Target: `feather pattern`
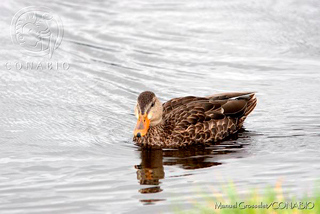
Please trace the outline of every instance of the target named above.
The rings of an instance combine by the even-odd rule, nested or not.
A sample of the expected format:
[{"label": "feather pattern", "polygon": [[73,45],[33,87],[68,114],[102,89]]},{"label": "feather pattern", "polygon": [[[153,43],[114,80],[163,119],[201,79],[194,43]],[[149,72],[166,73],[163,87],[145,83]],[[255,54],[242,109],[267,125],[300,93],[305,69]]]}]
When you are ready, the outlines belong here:
[{"label": "feather pattern", "polygon": [[162,105],[163,109],[162,122],[155,126],[150,127],[147,134],[143,137],[134,137],[134,140],[139,146],[166,148],[178,148],[196,144],[204,144],[218,142],[235,133],[243,126],[243,123],[247,116],[252,112],[256,105],[257,101],[253,92],[245,92],[241,93],[238,92],[234,93],[226,93],[218,94],[206,97],[200,97],[190,96],[171,99]]}]

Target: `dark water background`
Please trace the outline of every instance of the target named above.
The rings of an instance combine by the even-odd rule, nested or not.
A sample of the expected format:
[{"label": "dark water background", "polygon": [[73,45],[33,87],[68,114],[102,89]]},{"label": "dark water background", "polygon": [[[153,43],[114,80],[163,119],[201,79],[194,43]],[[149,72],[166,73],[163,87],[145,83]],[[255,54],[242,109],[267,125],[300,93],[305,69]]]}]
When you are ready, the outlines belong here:
[{"label": "dark water background", "polygon": [[[311,194],[320,174],[320,107],[320,2],[314,0],[296,1],[292,0],[274,1],[214,1],[210,0],[166,1],[128,0],[114,1],[82,1],[34,0],[31,6],[46,6],[60,16],[64,26],[64,37],[61,45],[54,53],[51,59],[30,57],[22,54],[18,46],[11,42],[10,31],[11,20],[15,13],[23,7],[30,6],[31,2],[20,0],[15,1],[3,0],[0,6],[0,63],[0,213],[130,213],[171,212],[176,205],[183,209],[191,208],[193,201],[203,201],[203,192],[213,195],[212,189],[218,190],[229,181],[233,181],[239,193],[246,193],[252,188],[262,188],[282,182],[284,194]],[[244,132],[239,133],[238,138],[204,149],[196,148],[185,151],[171,150],[144,151],[133,145],[131,139],[136,120],[132,113],[138,94],[145,90],[153,90],[163,102],[177,96],[194,95],[205,96],[211,94],[230,91],[257,91],[258,104],[255,110],[246,120]],[[69,62],[69,70],[53,70],[49,71],[6,69],[5,63],[21,61],[40,61]]]}]

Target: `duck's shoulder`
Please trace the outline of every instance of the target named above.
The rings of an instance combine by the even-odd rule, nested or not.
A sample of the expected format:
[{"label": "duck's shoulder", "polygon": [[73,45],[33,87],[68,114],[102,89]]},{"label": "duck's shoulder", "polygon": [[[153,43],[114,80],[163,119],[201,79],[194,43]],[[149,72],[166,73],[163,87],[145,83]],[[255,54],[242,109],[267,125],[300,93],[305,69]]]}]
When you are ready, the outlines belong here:
[{"label": "duck's shoulder", "polygon": [[207,98],[192,96],[185,96],[187,97],[182,97],[174,98],[168,101],[163,104],[163,115],[168,115],[173,111],[177,109],[186,109],[187,104],[191,103],[192,102],[203,100],[207,100]]}]

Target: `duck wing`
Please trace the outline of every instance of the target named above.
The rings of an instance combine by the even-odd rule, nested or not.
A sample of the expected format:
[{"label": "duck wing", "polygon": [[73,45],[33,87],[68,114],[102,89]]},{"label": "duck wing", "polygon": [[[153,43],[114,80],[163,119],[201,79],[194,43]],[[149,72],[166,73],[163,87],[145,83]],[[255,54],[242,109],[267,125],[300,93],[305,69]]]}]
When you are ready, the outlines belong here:
[{"label": "duck wing", "polygon": [[242,125],[245,118],[254,108],[256,104],[254,93],[226,93],[222,94],[214,95],[206,97],[196,97],[192,96],[172,99],[164,104],[164,118],[167,130],[176,142],[182,141],[195,142],[197,141],[204,142],[225,138],[224,137],[237,131]]}]

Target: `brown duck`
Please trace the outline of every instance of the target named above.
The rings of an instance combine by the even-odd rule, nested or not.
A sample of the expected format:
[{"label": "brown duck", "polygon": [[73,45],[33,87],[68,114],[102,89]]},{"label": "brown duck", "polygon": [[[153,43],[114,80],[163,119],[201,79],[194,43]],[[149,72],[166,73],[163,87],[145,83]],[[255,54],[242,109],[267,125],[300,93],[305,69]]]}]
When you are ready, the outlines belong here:
[{"label": "brown duck", "polygon": [[134,140],[138,145],[146,147],[169,148],[177,148],[197,144],[206,144],[220,141],[235,133],[241,128],[246,117],[252,112],[256,105],[257,101],[255,97],[255,93],[248,92],[223,93],[205,97],[199,97],[191,96],[176,98],[170,100],[163,104],[159,100],[153,92],[149,91],[145,91],[139,95],[135,109],[135,114],[138,120],[134,133]]}]

